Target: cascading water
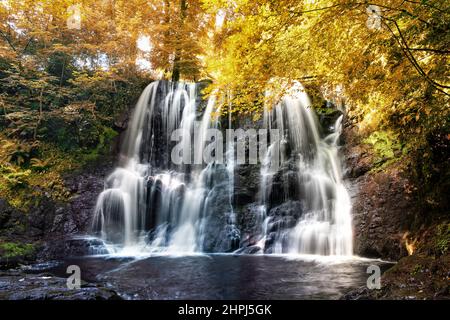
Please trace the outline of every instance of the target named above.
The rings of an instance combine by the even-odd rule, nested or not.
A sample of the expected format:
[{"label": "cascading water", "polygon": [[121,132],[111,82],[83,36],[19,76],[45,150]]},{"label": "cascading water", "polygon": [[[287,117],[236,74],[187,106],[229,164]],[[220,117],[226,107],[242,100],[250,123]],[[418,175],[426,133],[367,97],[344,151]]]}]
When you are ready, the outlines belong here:
[{"label": "cascading water", "polygon": [[202,231],[207,223],[208,202],[216,182],[215,174],[220,171],[216,165],[173,165],[168,157],[174,144],[171,140],[171,134],[176,129],[181,129],[189,135],[182,135],[180,144],[191,148],[192,141],[190,134],[196,139],[191,157],[201,155],[205,144],[207,129],[217,125],[217,119],[213,119],[215,97],[210,98],[201,118],[198,134],[194,134],[200,106],[198,85],[180,83],[154,82],[145,89],[137,103],[123,149],[123,163],[106,179],[105,190],[100,194],[95,211],[93,229],[108,243],[115,244],[118,249],[128,252],[155,251],[188,252],[202,251],[204,247]]},{"label": "cascading water", "polygon": [[[203,164],[202,159],[210,128],[221,128],[219,118],[215,116],[216,97],[211,96],[205,105],[201,98],[199,85],[158,81],[147,86],[138,101],[123,146],[120,166],[105,180],[105,189],[98,198],[93,223],[94,232],[108,244],[111,251],[132,254],[139,254],[147,252],[231,252],[240,247],[240,232],[237,226],[236,211],[233,207],[233,198],[235,183],[235,141],[229,141],[224,164],[217,162]],[[254,200],[258,202],[257,224],[262,225],[258,245],[264,250],[271,242],[271,249],[264,252],[283,253],[299,253],[329,255],[352,255],[352,235],[349,197],[341,177],[338,146],[342,117],[337,120],[332,134],[321,139],[319,125],[306,94],[302,92],[294,96],[289,96],[271,110],[266,110],[264,116],[265,127],[269,129],[279,129],[280,135],[272,133],[266,155],[261,161],[259,198]],[[288,201],[295,188],[295,198],[303,205],[294,224],[271,232],[276,222],[271,214],[274,179],[286,163],[294,159],[297,185],[294,189],[285,178],[282,182],[284,193],[280,196],[282,202]],[[171,161],[171,155],[176,144],[182,148],[182,157],[192,159],[194,164],[176,164]],[[172,131],[181,128],[183,133],[177,143],[172,140]],[[225,126],[232,127],[231,116]],[[280,168],[273,165],[274,160],[280,162]]]},{"label": "cascading water", "polygon": [[[338,142],[341,131],[342,121],[342,114],[337,120],[331,134],[322,139],[319,133],[319,125],[309,99],[302,87],[294,96],[285,97],[283,101],[270,110],[266,108],[264,118],[265,126],[270,129],[278,128],[282,135],[281,139],[273,139],[261,168],[261,203],[265,218],[263,227],[264,233],[261,243],[265,241],[268,236],[267,231],[274,222],[273,217],[267,216],[269,202],[274,177],[277,171],[271,170],[271,161],[279,154],[281,165],[288,161],[286,149],[290,149],[289,158],[294,160],[296,168],[296,174],[297,194],[293,197],[301,201],[302,213],[294,227],[282,229],[272,236],[272,253],[287,253],[329,255],[343,255],[348,256],[353,255],[352,240],[351,204],[349,195],[343,183],[342,178],[341,166],[338,154]],[[284,179],[283,183],[284,195],[287,199],[287,193],[292,193],[292,186],[288,183],[288,179]],[[274,148],[279,148],[279,152],[273,152]]]}]

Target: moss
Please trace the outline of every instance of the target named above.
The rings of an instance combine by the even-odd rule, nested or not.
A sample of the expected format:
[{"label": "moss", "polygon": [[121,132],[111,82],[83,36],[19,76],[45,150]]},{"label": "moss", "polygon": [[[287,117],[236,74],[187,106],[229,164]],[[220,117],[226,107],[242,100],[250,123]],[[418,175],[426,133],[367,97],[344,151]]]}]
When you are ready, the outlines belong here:
[{"label": "moss", "polygon": [[26,170],[22,171],[18,170],[19,171],[11,171],[7,173],[3,173],[5,174],[3,176],[9,186],[14,189],[26,186],[28,183],[28,176],[29,178],[31,172],[30,170]]},{"label": "moss", "polygon": [[314,109],[319,116],[322,115],[332,115],[338,111],[335,108],[331,107],[314,107],[313,105]]},{"label": "moss", "polygon": [[442,224],[437,227],[437,234],[435,240],[435,248],[437,252],[443,255],[447,253],[450,241],[450,223],[444,223],[446,224]]},{"label": "moss", "polygon": [[34,254],[35,250],[35,246],[32,244],[26,244],[10,242],[2,242],[4,243],[0,243],[0,255],[1,257],[10,259],[11,258],[24,257],[28,257]]},{"label": "moss", "polygon": [[371,145],[375,155],[374,160],[374,167],[377,168],[381,166],[386,166],[392,163],[401,158],[402,155],[407,151],[399,141],[399,136],[391,131],[374,131],[370,136],[363,140],[363,144],[364,143]]}]

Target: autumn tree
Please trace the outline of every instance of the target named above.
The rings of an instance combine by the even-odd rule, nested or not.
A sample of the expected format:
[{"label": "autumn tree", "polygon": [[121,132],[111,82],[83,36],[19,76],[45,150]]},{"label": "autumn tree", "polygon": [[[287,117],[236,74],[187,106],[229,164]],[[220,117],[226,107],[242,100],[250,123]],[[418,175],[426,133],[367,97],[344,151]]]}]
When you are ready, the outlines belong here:
[{"label": "autumn tree", "polygon": [[203,64],[201,59],[204,54],[204,44],[207,39],[207,32],[210,22],[210,18],[204,13],[199,0],[166,0],[162,1],[154,1],[151,6],[151,24],[147,31],[150,35],[152,46],[151,61],[154,68],[162,70],[165,75],[176,81],[182,78],[189,80],[198,80],[202,73]]},{"label": "autumn tree", "polygon": [[[214,49],[210,49],[207,58],[208,71],[214,79],[212,88],[224,94],[233,93],[232,109],[236,114],[259,114],[265,102],[270,105],[282,96],[286,87],[296,79],[317,91],[326,99],[344,104],[347,118],[346,125],[354,126],[364,141],[375,146],[380,154],[378,166],[395,162],[404,167],[422,189],[419,196],[425,206],[439,210],[438,205],[447,202],[442,196],[448,188],[450,171],[448,167],[450,142],[449,127],[450,114],[449,93],[450,4],[444,0],[411,1],[395,0],[376,1],[326,0],[313,1],[273,0],[252,1],[240,0],[231,2],[219,0],[204,0],[204,7],[209,14],[225,16],[223,24],[216,31],[214,37]],[[268,96],[261,94],[268,91],[272,93]],[[391,152],[394,144],[396,152]]]},{"label": "autumn tree", "polygon": [[255,102],[262,99],[256,95],[272,86],[281,92],[283,88],[276,80],[281,78],[284,83],[294,80],[315,81],[326,92],[336,92],[336,87],[347,100],[350,116],[358,120],[362,127],[375,128],[386,125],[408,128],[412,131],[443,129],[448,118],[449,74],[449,6],[446,1],[438,0],[421,2],[393,0],[380,2],[338,1],[239,1],[230,2],[217,0],[204,0],[205,8],[211,14],[225,14],[223,26],[216,32],[214,54],[208,57],[208,68],[214,76],[214,84],[217,90],[234,90],[236,106],[242,105],[242,111],[257,111],[262,105],[255,109]]}]

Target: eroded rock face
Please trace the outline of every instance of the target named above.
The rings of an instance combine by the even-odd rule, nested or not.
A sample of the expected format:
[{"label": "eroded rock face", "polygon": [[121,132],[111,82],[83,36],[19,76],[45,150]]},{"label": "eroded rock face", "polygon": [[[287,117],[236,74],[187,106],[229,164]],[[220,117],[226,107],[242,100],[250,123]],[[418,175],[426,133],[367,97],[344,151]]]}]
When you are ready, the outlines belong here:
[{"label": "eroded rock face", "polygon": [[234,183],[233,206],[243,206],[253,202],[257,200],[260,186],[260,165],[239,165],[235,167],[234,174]]},{"label": "eroded rock face", "polygon": [[62,232],[65,234],[78,234],[88,232],[91,225],[92,213],[95,207],[98,195],[103,191],[105,179],[112,169],[112,164],[106,164],[106,165],[93,168],[78,175],[73,176],[67,179],[66,185],[73,193],[68,205],[62,211],[60,208],[59,214],[55,216],[53,227],[55,232]]},{"label": "eroded rock face", "polygon": [[63,260],[69,257],[77,257],[101,254],[107,254],[108,251],[103,241],[95,238],[81,238],[59,237],[45,243],[39,253],[39,260],[46,261],[55,259],[59,259]]},{"label": "eroded rock face", "polygon": [[[346,166],[345,175],[353,202],[354,248],[355,254],[371,257],[378,257],[396,260],[407,254],[403,237],[417,210],[414,204],[414,200],[408,189],[409,182],[399,169],[390,169],[386,172],[372,172],[373,157],[369,148],[362,143],[355,129],[348,126],[343,131],[344,153]],[[111,172],[113,166],[111,161],[71,175],[65,178],[67,189],[73,194],[67,203],[57,203],[46,197],[26,215],[14,209],[5,202],[0,200],[0,229],[9,238],[24,238],[12,226],[17,223],[25,227],[26,238],[46,241],[41,259],[47,259],[84,250],[81,246],[67,246],[67,239],[77,235],[90,233],[92,214],[99,194],[104,188],[105,177]],[[203,250],[208,252],[233,251],[239,247],[248,248],[246,252],[258,252],[256,245],[262,232],[262,219],[260,203],[260,165],[238,165],[235,169],[232,203],[232,209],[229,201],[231,192],[226,170],[218,170],[214,178],[218,182],[211,192],[209,212],[204,224],[210,231],[204,239]],[[270,236],[294,226],[302,213],[301,203],[298,198],[299,190],[297,159],[291,156],[274,176],[271,195],[267,212],[269,218],[267,247],[270,248]],[[232,221],[234,213],[237,221]],[[243,123],[244,128],[251,126]],[[121,125],[125,128],[125,119]]]},{"label": "eroded rock face", "polygon": [[230,183],[228,179],[228,173],[225,165],[216,165],[210,176],[209,174],[205,185],[212,187],[206,199],[206,203],[204,212],[205,216],[202,222],[206,231],[204,235],[203,244],[203,251],[208,252],[231,252],[238,248],[240,240],[240,231],[235,225],[233,209],[231,203],[231,197]]},{"label": "eroded rock face", "polygon": [[247,205],[241,208],[238,212],[237,217],[237,221],[239,228],[241,231],[241,242],[240,247],[246,247],[254,245],[259,241],[259,235],[263,234],[262,225],[264,218],[261,205],[256,202]]},{"label": "eroded rock face", "polygon": [[51,259],[65,257],[74,250],[78,250],[67,244],[67,241],[77,235],[89,234],[91,230],[93,214],[92,214],[95,207],[98,195],[103,191],[105,178],[110,172],[113,164],[107,163],[105,165],[91,168],[81,173],[72,175],[66,178],[66,187],[71,191],[72,195],[68,202],[57,207],[53,212],[53,218],[48,225],[50,229],[43,238],[44,242],[43,249],[39,257],[42,259]]},{"label": "eroded rock face", "polygon": [[392,166],[379,171],[371,170],[373,159],[368,147],[359,141],[355,128],[345,127],[344,136],[346,143],[344,150],[347,169],[347,182],[352,200],[352,214],[354,230],[354,254],[366,257],[376,257],[394,260],[398,260],[407,254],[404,241],[404,236],[416,214],[418,209],[413,197],[409,190],[410,182],[400,168]]},{"label": "eroded rock face", "polygon": [[[83,172],[73,173],[65,179],[66,187],[72,194],[67,202],[59,202],[51,199],[49,195],[43,195],[27,212],[23,212],[10,206],[5,200],[0,199],[0,229],[3,240],[14,243],[34,243],[39,259],[52,259],[55,255],[64,256],[68,252],[65,241],[76,235],[90,233],[92,214],[98,196],[103,189],[103,180],[112,168],[111,164],[105,163],[88,169]],[[21,263],[27,262],[20,260]]]},{"label": "eroded rock face", "polygon": [[356,193],[352,195],[353,203],[353,210],[352,208],[355,237],[354,245],[355,253],[362,256],[371,257],[378,257],[396,260],[403,256],[407,255],[403,236],[408,231],[408,223],[413,219],[416,209],[413,204],[411,197],[404,188],[404,184],[408,181],[401,177],[400,173],[394,169],[387,172],[382,172],[365,175],[354,181],[354,187],[358,189]]}]

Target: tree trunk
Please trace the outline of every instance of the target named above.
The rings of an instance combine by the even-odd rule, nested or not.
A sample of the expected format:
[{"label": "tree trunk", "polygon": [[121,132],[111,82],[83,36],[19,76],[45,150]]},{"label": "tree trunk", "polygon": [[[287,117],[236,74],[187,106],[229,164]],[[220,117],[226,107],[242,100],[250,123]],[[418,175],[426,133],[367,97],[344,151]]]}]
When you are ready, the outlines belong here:
[{"label": "tree trunk", "polygon": [[186,17],[187,4],[187,0],[180,0],[180,21],[178,30],[177,37],[176,47],[174,55],[174,61],[172,73],[172,81],[176,82],[180,80],[181,72],[180,62],[181,60],[181,47],[182,35],[180,34],[183,27],[184,21]]}]

